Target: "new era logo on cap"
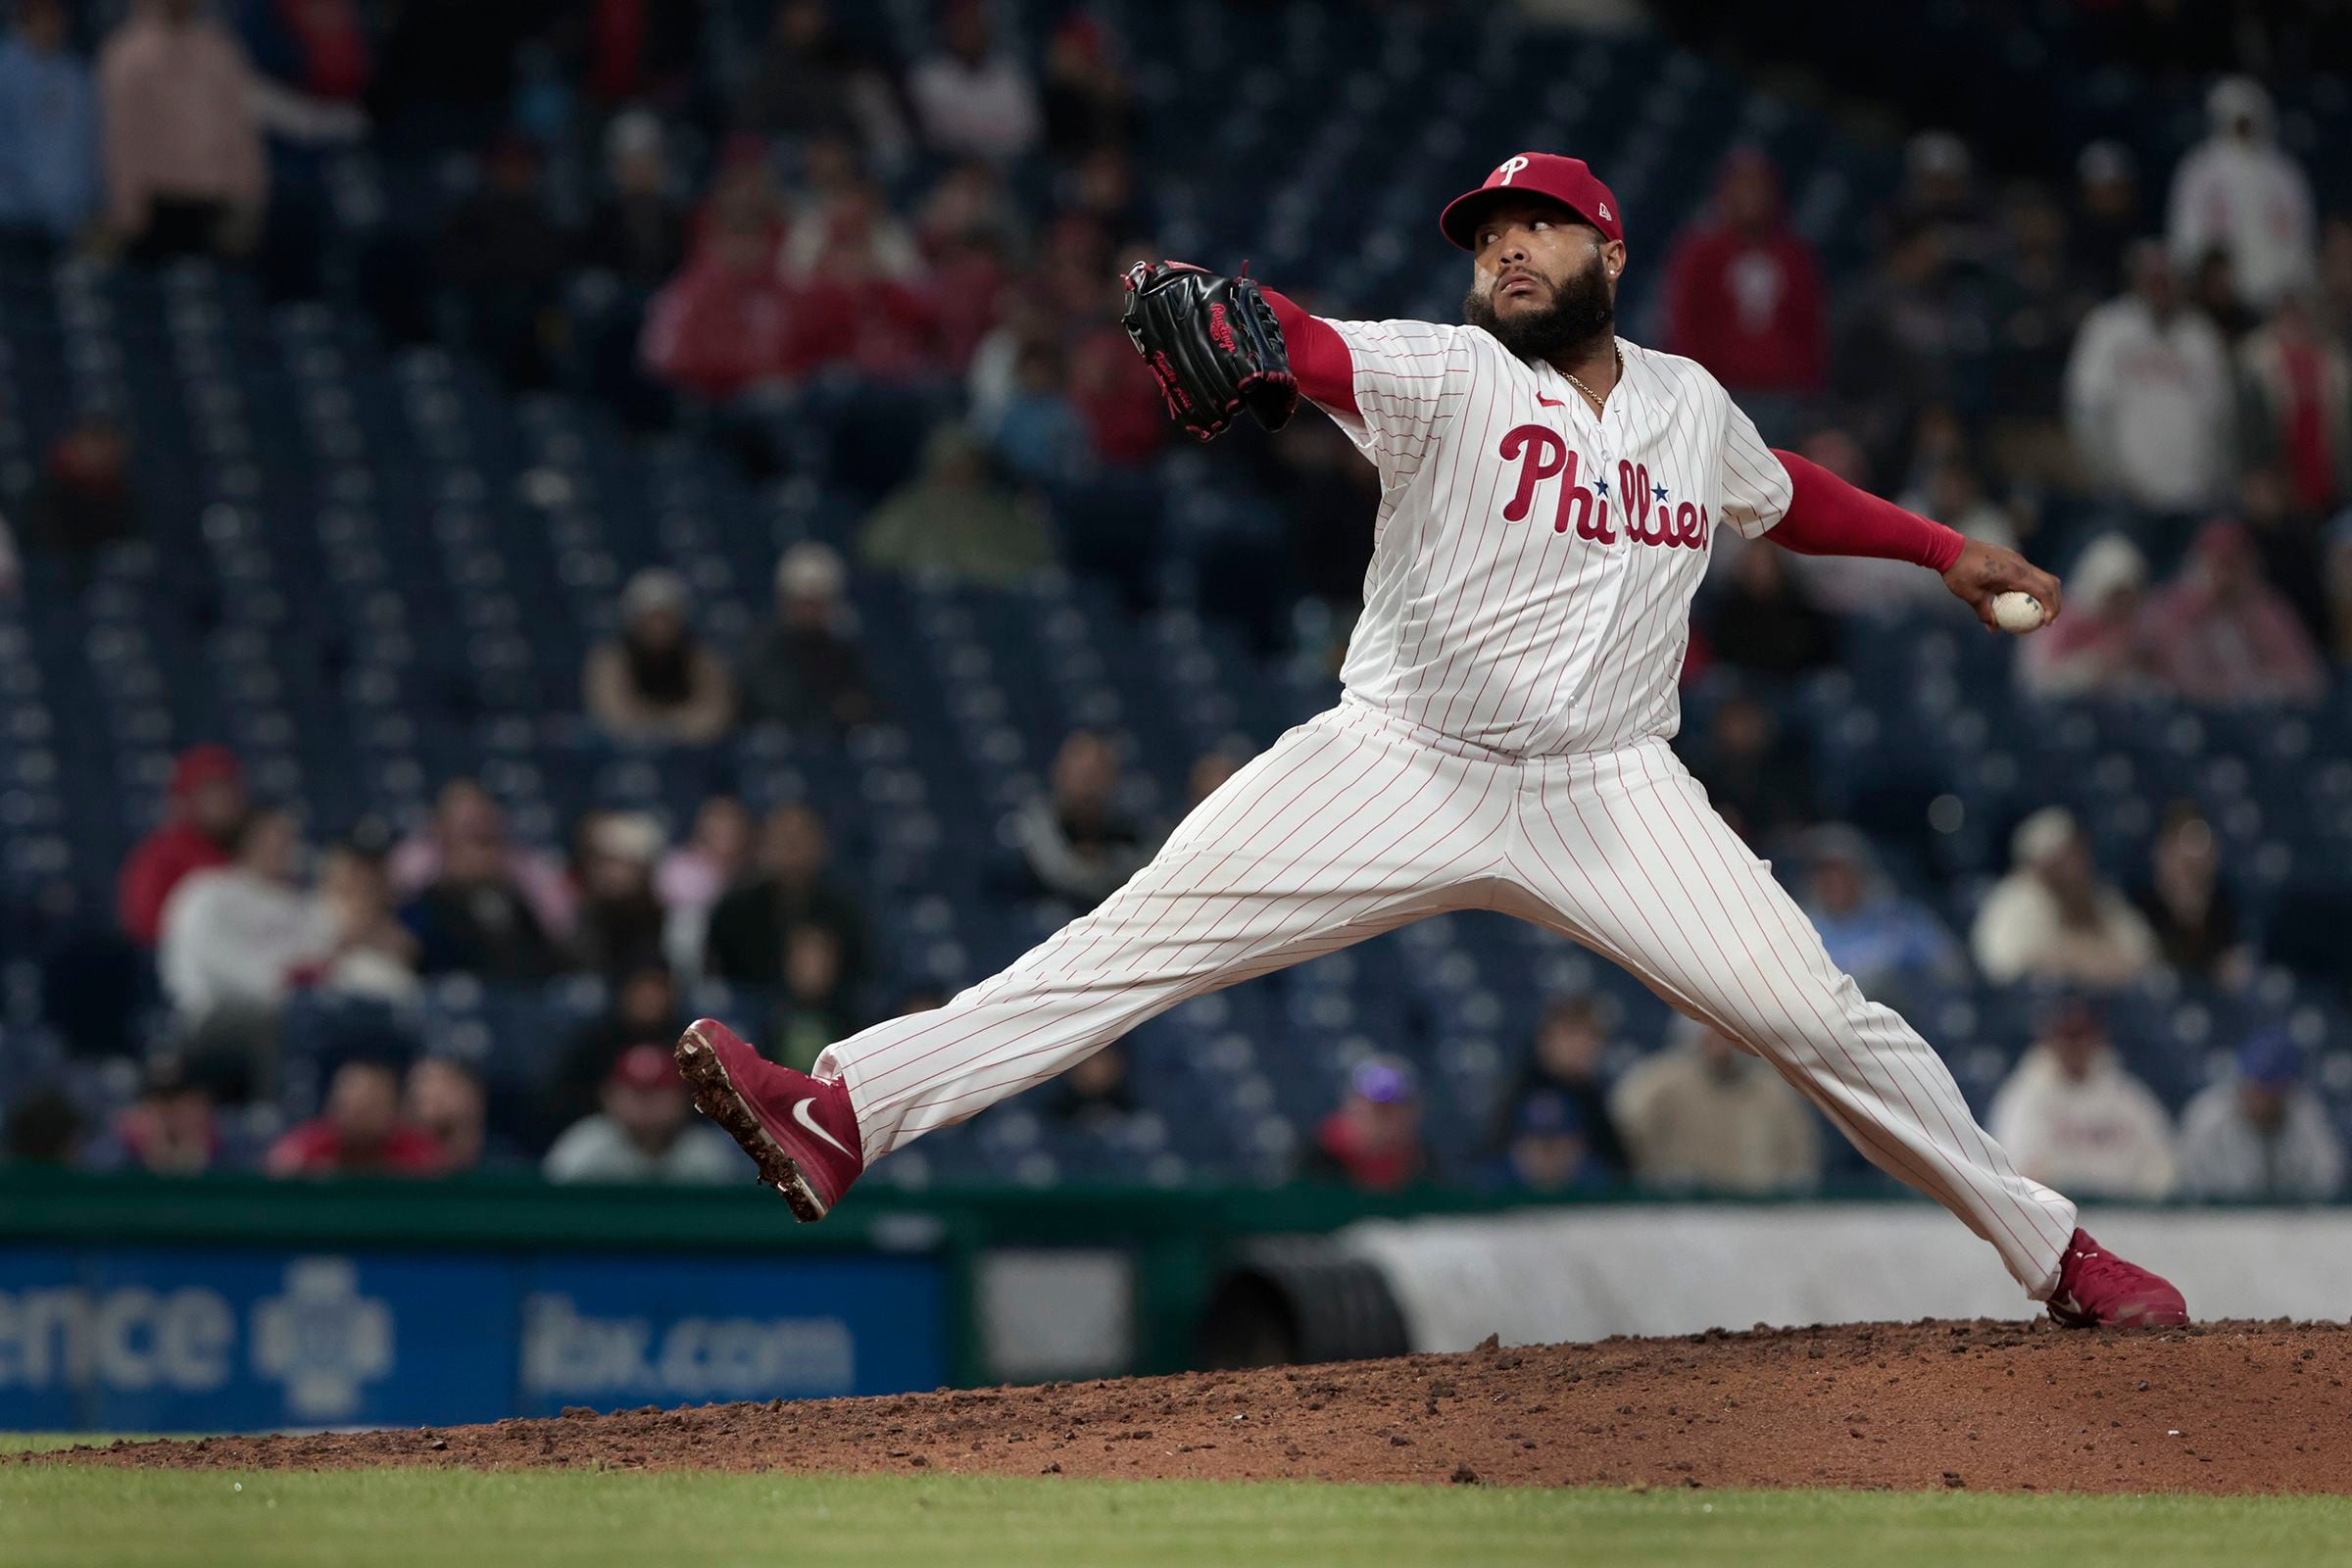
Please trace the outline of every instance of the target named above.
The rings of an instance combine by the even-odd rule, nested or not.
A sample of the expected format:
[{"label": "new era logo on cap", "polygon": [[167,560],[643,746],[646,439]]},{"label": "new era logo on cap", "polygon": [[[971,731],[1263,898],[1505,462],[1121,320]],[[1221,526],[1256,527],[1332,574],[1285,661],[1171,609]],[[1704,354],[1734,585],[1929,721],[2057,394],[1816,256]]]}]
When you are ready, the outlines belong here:
[{"label": "new era logo on cap", "polygon": [[1555,200],[1592,224],[1610,240],[1624,239],[1615,197],[1581,159],[1532,152],[1515,154],[1496,165],[1482,186],[1450,203],[1441,216],[1441,227],[1450,241],[1465,250],[1476,250],[1475,225],[1487,208],[1512,196],[1534,195]]}]

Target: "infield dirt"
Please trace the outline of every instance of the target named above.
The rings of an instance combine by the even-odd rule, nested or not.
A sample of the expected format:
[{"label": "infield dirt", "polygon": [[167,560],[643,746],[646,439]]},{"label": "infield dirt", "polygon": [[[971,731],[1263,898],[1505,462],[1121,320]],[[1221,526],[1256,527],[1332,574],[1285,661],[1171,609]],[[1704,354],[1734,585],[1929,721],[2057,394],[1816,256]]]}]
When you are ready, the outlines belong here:
[{"label": "infield dirt", "polygon": [[1114,1477],[1685,1487],[1822,1487],[2100,1492],[2352,1493],[2352,1334],[2341,1324],[2221,1322],[2151,1333],[2063,1331],[2041,1322],[1930,1322],[1726,1333],[1417,1356],[1382,1361],[864,1398],[631,1410],[442,1429],[118,1444],[24,1457],[18,1461],[236,1469],[326,1469],[384,1465],[758,1471],[1054,1474]]}]

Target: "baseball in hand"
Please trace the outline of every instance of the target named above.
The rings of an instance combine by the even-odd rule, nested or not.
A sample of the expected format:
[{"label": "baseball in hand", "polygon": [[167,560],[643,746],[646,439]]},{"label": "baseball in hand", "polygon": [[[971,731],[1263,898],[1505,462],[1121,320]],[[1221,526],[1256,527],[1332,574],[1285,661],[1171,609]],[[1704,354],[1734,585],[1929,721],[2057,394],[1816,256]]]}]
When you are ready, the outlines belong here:
[{"label": "baseball in hand", "polygon": [[2044,612],[2038,601],[2025,592],[2012,590],[1996,594],[1991,601],[1991,609],[1995,621],[2002,630],[2021,635],[2036,631],[2044,622]]}]

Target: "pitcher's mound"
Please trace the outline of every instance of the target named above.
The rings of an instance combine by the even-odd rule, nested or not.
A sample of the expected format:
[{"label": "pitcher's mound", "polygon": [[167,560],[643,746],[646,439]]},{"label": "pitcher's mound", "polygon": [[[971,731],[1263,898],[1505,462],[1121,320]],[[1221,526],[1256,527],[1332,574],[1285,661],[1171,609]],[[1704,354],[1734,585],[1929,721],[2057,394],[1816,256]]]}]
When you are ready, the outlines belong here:
[{"label": "pitcher's mound", "polygon": [[115,1445],[48,1457],[111,1464],[231,1468],[342,1468],[376,1465],[1054,1474],[1108,1477],[1719,1487],[1962,1488],[2051,1491],[2352,1492],[2352,1337],[2341,1324],[2223,1322],[2146,1334],[2062,1331],[2048,1325],[1991,1321],[1842,1326],[1422,1355],[1387,1361],[870,1398],[636,1410],[442,1430]]}]

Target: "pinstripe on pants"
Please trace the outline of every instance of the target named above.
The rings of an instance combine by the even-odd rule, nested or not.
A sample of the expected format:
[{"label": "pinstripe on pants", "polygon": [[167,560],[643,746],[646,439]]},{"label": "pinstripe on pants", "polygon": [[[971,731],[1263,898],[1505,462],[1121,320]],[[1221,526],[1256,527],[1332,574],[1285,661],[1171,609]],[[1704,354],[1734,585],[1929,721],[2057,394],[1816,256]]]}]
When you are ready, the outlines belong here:
[{"label": "pinstripe on pants", "polygon": [[2037,1298],[2047,1296],[2076,1217],[2071,1201],[2025,1179],[1974,1120],[1946,1067],[1914,1030],[1837,970],[1796,905],[1716,813],[1662,738],[1598,753],[1517,759],[1492,754],[1347,702],[1288,733],[1194,810],[1152,862],[1100,907],[937,1010],[886,1021],[829,1049],[816,1069],[846,1078],[869,1160],[1052,1076],[1181,1001],[1336,950],[1434,912],[1494,907],[1555,930],[1626,966],[1680,1010],[1717,1026],[1770,1063],[1880,1167],[1941,1202],[1995,1248],[2012,1274]]}]

